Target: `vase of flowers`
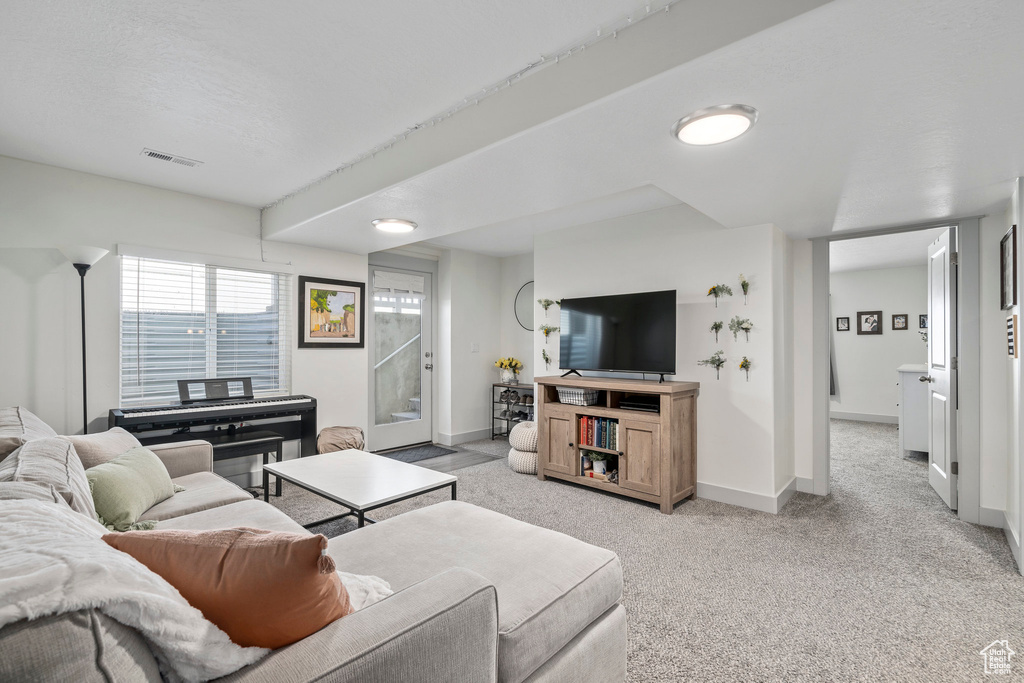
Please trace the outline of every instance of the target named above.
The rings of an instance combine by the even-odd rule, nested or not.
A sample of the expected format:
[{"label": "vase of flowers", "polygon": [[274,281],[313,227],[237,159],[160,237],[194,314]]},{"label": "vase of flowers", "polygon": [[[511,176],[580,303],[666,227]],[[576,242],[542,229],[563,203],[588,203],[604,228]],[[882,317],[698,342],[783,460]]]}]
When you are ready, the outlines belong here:
[{"label": "vase of flowers", "polygon": [[538,329],[543,333],[545,340],[546,345],[549,337],[552,333],[558,332],[560,328],[556,326],[543,325]]},{"label": "vase of flowers", "polygon": [[747,297],[749,290],[750,285],[749,281],[745,278],[743,274],[740,274],[739,277],[740,281],[740,285],[744,298],[744,304],[747,305]]},{"label": "vase of flowers", "polygon": [[746,379],[749,383],[749,373],[751,366],[751,361],[744,355],[738,367],[746,373]]},{"label": "vase of flowers", "polygon": [[546,349],[542,349],[542,358],[545,364],[545,369],[548,369],[552,360],[551,356],[547,353]]},{"label": "vase of flowers", "polygon": [[499,368],[499,381],[503,384],[518,384],[518,374],[524,367],[522,362],[512,357],[504,357],[495,362],[495,366]]},{"label": "vase of flowers", "polygon": [[746,341],[749,341],[749,333],[753,326],[749,319],[741,318],[735,315],[729,324],[729,328],[732,332],[734,336],[734,340],[738,338],[738,333],[742,331],[745,333]]},{"label": "vase of flowers", "polygon": [[719,338],[718,336],[720,331],[723,329],[724,325],[722,321],[716,321],[711,325],[710,330],[715,334],[716,342],[718,342]]},{"label": "vase of flowers", "polygon": [[713,367],[716,371],[716,379],[720,379],[720,370],[725,364],[727,359],[724,356],[724,352],[720,350],[715,352],[712,356],[707,359],[701,360],[698,361],[698,365]]},{"label": "vase of flowers", "polygon": [[716,309],[718,305],[718,299],[723,296],[732,296],[733,292],[730,286],[723,284],[716,284],[709,288],[707,296],[713,296],[714,298]]}]

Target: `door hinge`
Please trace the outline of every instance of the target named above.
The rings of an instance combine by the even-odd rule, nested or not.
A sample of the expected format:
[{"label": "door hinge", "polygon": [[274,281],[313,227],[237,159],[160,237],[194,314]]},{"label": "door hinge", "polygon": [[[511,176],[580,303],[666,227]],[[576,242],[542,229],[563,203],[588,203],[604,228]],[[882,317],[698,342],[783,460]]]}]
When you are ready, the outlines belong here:
[{"label": "door hinge", "polygon": [[950,470],[952,475],[958,475],[958,461],[951,462],[951,466]]},{"label": "door hinge", "polygon": [[958,265],[958,252],[954,251],[950,253],[950,264],[953,265]]},{"label": "door hinge", "polygon": [[952,357],[951,360],[951,369],[955,369],[954,370],[958,369],[958,357]]}]

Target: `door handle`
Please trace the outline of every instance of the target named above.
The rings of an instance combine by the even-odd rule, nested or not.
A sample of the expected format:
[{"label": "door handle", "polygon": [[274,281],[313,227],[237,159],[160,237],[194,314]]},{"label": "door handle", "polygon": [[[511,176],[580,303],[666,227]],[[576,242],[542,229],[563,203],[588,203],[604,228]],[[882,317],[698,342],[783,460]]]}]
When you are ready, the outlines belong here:
[{"label": "door handle", "polygon": [[431,370],[431,372],[433,368],[433,364],[425,364],[424,367],[427,370]]},{"label": "door handle", "polygon": [[929,383],[934,382],[936,382],[934,378],[928,375],[924,375],[924,376],[919,377],[919,382]]}]

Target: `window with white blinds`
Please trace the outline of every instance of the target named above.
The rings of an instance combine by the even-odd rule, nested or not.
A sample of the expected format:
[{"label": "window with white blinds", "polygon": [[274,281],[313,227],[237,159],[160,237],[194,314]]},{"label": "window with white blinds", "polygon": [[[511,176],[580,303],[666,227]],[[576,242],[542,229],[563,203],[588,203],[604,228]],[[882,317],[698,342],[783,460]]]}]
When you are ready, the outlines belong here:
[{"label": "window with white blinds", "polygon": [[126,407],[172,403],[178,400],[177,379],[250,376],[255,395],[288,394],[290,373],[290,338],[291,312],[290,277],[284,274],[127,256],[121,256],[120,405]]}]

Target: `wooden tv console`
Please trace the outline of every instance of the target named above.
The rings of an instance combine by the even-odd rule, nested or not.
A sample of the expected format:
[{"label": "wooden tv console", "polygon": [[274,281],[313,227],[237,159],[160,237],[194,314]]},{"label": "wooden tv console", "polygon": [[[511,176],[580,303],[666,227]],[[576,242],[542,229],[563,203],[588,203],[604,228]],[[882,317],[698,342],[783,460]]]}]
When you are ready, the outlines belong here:
[{"label": "wooden tv console", "polygon": [[[537,378],[538,478],[542,480],[551,477],[658,504],[662,513],[671,514],[675,504],[694,493],[696,481],[696,404],[699,388],[698,382],[663,382],[640,380],[551,376]],[[618,422],[618,443],[615,449],[607,449],[584,445],[583,449],[606,453],[617,459],[618,484],[585,476],[581,470],[580,427],[582,417],[606,418]],[[557,390],[558,386],[598,390],[597,405],[583,406],[560,403]],[[656,400],[659,413],[620,408],[623,399],[637,395]]]}]

